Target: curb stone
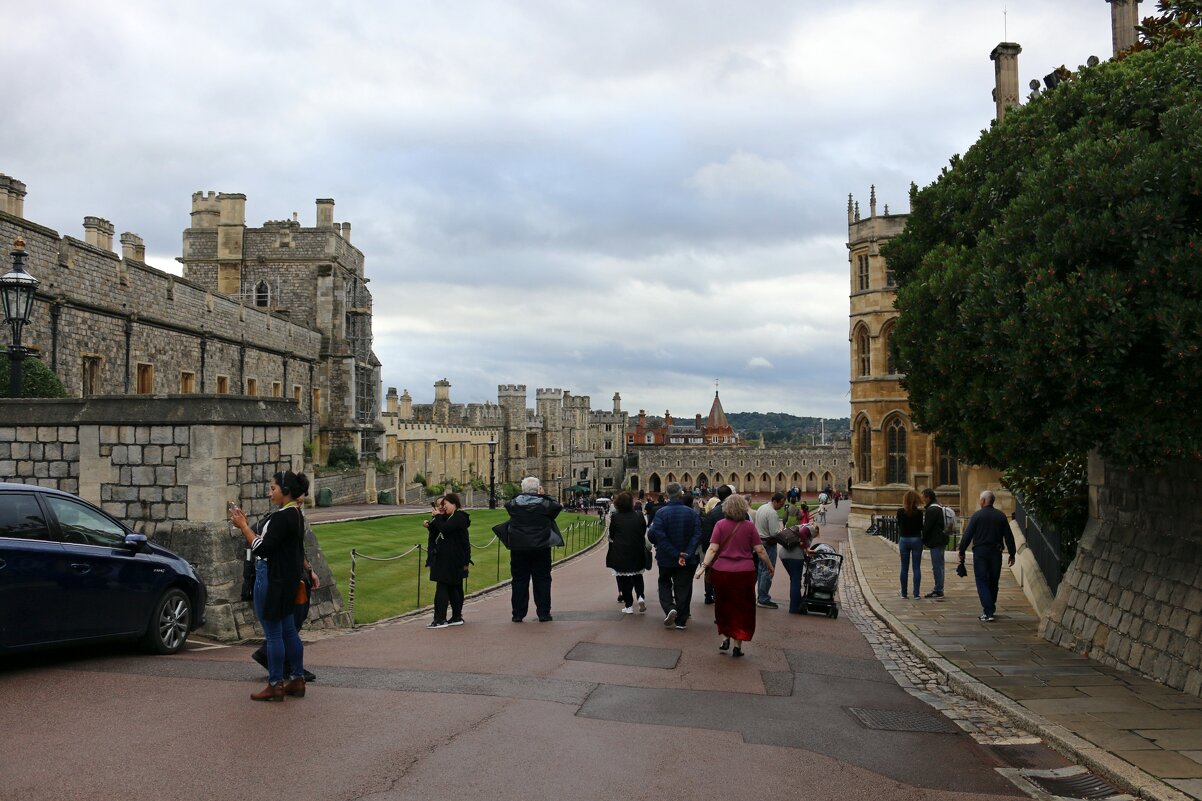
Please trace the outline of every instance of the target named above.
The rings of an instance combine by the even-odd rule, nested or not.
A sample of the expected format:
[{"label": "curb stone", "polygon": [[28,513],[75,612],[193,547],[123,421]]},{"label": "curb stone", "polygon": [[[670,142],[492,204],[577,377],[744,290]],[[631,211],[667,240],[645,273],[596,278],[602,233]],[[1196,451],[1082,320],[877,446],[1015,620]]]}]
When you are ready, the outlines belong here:
[{"label": "curb stone", "polygon": [[856,578],[867,605],[926,665],[944,675],[950,689],[989,706],[1018,725],[1041,737],[1062,754],[1117,785],[1121,789],[1148,801],[1192,801],[1189,797],[1133,765],[1034,713],[971,676],[930,647],[880,604],[861,569],[855,539],[849,531],[848,542],[856,568]]}]

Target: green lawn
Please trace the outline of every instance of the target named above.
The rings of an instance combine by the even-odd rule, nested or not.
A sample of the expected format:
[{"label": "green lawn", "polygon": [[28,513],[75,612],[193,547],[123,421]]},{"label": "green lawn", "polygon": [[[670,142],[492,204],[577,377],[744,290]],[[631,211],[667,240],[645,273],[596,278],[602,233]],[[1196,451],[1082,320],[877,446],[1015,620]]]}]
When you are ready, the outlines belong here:
[{"label": "green lawn", "polygon": [[[421,524],[429,515],[419,514],[315,525],[313,529],[339,586],[348,610],[351,598],[351,549],[359,555],[356,561],[354,623],[367,623],[398,615],[432,603],[435,585],[428,580],[428,571],[424,566],[427,531]],[[491,510],[470,510],[471,524],[469,538],[473,545],[473,562],[466,589],[470,593],[510,578],[508,552],[496,542],[481,548],[495,538],[490,528],[508,517],[503,509]],[[567,545],[553,550],[553,559],[559,560],[594,543],[603,533],[598,517],[564,513],[556,519]],[[388,561],[373,561],[363,557],[387,558],[397,556],[412,549],[411,554]],[[416,547],[419,543],[422,547],[420,558]]]}]

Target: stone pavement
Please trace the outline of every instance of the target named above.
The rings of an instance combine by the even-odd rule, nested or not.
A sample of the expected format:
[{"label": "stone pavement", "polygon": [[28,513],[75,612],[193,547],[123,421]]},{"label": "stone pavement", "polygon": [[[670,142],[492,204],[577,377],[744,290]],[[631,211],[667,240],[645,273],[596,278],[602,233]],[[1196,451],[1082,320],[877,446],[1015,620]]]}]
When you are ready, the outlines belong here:
[{"label": "stone pavement", "polygon": [[[915,655],[911,673],[919,679],[911,693],[932,692],[935,706],[941,690],[972,698],[1009,719],[1017,732],[998,731],[999,736],[1023,737],[1022,730],[1039,736],[1062,753],[1132,793],[1147,799],[1202,799],[1202,700],[1131,673],[1111,668],[1038,638],[1038,619],[1009,571],[1004,570],[995,622],[982,623],[970,566],[967,579],[954,575],[954,555],[949,556],[945,600],[919,600],[899,598],[897,547],[883,538],[851,533],[848,539],[866,604]],[[929,565],[924,559],[923,593],[931,588]],[[881,633],[866,631],[870,644]]]}]

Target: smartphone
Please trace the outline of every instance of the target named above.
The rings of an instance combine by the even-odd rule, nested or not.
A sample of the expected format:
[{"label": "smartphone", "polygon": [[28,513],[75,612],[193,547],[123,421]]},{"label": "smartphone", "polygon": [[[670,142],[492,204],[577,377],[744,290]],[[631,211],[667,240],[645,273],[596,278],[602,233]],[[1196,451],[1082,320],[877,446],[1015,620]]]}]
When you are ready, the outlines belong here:
[{"label": "smartphone", "polygon": [[232,513],[237,508],[235,503],[231,501],[227,503],[227,513]]}]

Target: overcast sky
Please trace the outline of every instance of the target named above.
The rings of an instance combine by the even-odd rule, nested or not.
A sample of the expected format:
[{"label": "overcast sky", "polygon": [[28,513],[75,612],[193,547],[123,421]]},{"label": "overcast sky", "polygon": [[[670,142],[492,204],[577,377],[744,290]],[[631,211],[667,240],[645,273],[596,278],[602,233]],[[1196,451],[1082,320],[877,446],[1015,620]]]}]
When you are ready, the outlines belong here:
[{"label": "overcast sky", "polygon": [[549,386],[591,395],[594,408],[607,408],[618,390],[625,410],[687,417],[708,411],[717,378],[727,411],[778,411],[835,418],[849,414],[847,195],[854,192],[865,215],[870,184],[893,212],[906,211],[908,183],[929,184],[952,154],[965,151],[994,116],[992,47],[1005,39],[1021,43],[1020,86],[1058,66],[1110,55],[1109,5],[1103,0],[743,0],[340,2],[0,2],[0,69],[8,88],[0,137],[0,171],[27,183],[26,218],[79,238],[86,214],[144,236],[151,264],[174,272],[194,190],[245,193],[249,226],[299,213],[303,225],[314,225],[314,198],[335,198],[335,220],[352,222],[354,243],[364,252],[375,303],[374,332],[385,387],[408,388],[416,402],[431,402],[433,381],[446,376],[455,402],[495,400],[497,383]]}]

